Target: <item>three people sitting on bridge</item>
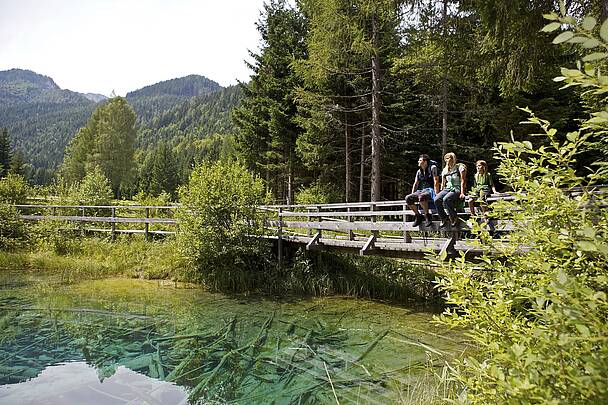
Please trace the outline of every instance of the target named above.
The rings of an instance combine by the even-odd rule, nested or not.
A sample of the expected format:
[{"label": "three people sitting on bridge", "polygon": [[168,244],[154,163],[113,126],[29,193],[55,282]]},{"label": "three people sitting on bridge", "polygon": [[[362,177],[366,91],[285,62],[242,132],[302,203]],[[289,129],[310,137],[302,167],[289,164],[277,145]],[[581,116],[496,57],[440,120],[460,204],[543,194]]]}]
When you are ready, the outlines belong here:
[{"label": "three people sitting on bridge", "polygon": [[439,180],[437,163],[431,160],[427,154],[423,154],[419,156],[418,164],[419,168],[416,174],[414,183],[412,187],[412,193],[406,196],[405,200],[410,209],[415,213],[415,219],[413,225],[415,227],[421,224],[423,219],[415,202],[419,202],[423,209],[424,213],[424,226],[432,226],[432,221],[429,209],[429,200],[434,199],[439,190]]},{"label": "three people sitting on bridge", "polygon": [[461,163],[457,163],[456,155],[452,152],[445,154],[444,158],[446,165],[441,174],[441,191],[435,196],[434,201],[441,223],[440,228],[446,227],[449,219],[451,226],[456,226],[458,222],[457,214],[455,209],[455,205],[458,199],[464,200],[466,187],[466,166]]},{"label": "three people sitting on bridge", "polygon": [[486,214],[488,209],[487,204],[487,196],[491,193],[489,192],[497,193],[496,189],[493,182],[491,174],[488,171],[488,166],[485,160],[478,160],[476,163],[476,172],[474,176],[474,183],[470,193],[468,202],[470,210],[471,216],[475,216],[475,203],[479,201],[484,220],[486,219]]}]

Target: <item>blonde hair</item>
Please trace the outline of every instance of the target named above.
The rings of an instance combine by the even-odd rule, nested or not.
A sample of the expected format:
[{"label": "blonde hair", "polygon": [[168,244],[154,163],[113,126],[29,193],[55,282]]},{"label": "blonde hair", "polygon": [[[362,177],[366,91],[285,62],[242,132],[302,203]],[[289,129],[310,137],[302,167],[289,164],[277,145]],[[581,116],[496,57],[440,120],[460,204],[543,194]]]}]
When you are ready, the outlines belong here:
[{"label": "blonde hair", "polygon": [[444,157],[444,161],[449,158],[451,163],[452,163],[450,166],[449,162],[447,168],[451,169],[455,166],[456,162],[456,157],[455,153],[451,152],[447,153],[446,153]]}]

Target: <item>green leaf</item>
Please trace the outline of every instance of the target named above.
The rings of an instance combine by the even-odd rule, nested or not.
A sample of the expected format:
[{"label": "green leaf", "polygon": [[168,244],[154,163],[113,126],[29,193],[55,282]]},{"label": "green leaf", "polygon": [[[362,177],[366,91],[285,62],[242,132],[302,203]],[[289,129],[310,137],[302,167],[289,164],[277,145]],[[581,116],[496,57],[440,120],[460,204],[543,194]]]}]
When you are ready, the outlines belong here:
[{"label": "green leaf", "polygon": [[581,324],[577,324],[575,325],[580,334],[584,337],[588,337],[590,336],[590,332],[587,326]]},{"label": "green leaf", "polygon": [[553,44],[559,44],[564,42],[568,40],[574,36],[574,33],[570,31],[565,31],[561,33],[560,34],[552,40]]},{"label": "green leaf", "polygon": [[582,43],[582,46],[587,49],[597,47],[601,44],[598,40],[594,38],[591,38]]},{"label": "green leaf", "polygon": [[579,136],[579,133],[577,132],[568,132],[566,136],[567,140],[571,142],[576,142]]},{"label": "green leaf", "polygon": [[580,250],[588,252],[596,252],[597,248],[596,244],[590,241],[578,241],[577,244]]},{"label": "green leaf", "polygon": [[560,284],[565,284],[567,281],[567,276],[565,272],[561,269],[558,269],[557,277]]},{"label": "green leaf", "polygon": [[602,23],[599,34],[604,41],[608,42],[608,19],[607,19]]},{"label": "green leaf", "polygon": [[558,15],[556,13],[552,12],[548,14],[543,14],[543,18],[547,19],[548,20],[556,20],[558,19]]},{"label": "green leaf", "polygon": [[552,32],[556,30],[561,27],[561,23],[557,22],[553,22],[551,23],[546,25],[540,30],[543,32]]},{"label": "green leaf", "polygon": [[582,28],[587,31],[592,31],[595,26],[597,22],[596,19],[590,16],[586,16],[588,17],[585,17],[582,23]]},{"label": "green leaf", "polygon": [[523,345],[521,345],[516,343],[512,345],[511,348],[513,352],[517,357],[521,357],[524,352],[526,347]]},{"label": "green leaf", "polygon": [[577,35],[565,42],[576,44],[577,43],[583,43],[587,41],[588,41],[588,37],[584,36]]},{"label": "green leaf", "polygon": [[591,238],[589,239],[595,238],[596,234],[596,230],[594,228],[590,227],[584,227],[581,231],[582,235],[583,235],[588,238]]},{"label": "green leaf", "polygon": [[531,142],[529,141],[523,141],[524,146],[528,149],[533,149],[533,146]]},{"label": "green leaf", "polygon": [[585,56],[583,59],[583,61],[587,62],[599,60],[608,57],[608,53],[604,52],[597,52]]}]

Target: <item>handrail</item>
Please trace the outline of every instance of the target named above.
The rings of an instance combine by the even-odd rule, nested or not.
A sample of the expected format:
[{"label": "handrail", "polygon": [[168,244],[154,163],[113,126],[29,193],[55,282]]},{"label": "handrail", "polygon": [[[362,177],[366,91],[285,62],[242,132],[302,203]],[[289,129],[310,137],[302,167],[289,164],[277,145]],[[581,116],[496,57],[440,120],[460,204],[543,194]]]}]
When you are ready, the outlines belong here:
[{"label": "handrail", "polygon": [[90,209],[131,209],[135,210],[142,209],[176,209],[180,207],[179,205],[163,206],[132,205],[52,205],[30,204],[18,204],[13,206],[17,208],[48,208],[71,209],[83,209],[81,208]]}]

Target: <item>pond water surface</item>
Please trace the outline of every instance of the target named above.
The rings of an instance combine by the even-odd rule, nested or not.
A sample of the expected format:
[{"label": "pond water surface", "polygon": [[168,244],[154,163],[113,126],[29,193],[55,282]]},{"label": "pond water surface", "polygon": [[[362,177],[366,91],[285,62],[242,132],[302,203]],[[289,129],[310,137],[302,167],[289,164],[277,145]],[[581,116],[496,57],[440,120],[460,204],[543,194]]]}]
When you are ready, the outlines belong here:
[{"label": "pond water surface", "polygon": [[462,337],[433,324],[431,313],[371,301],[341,297],[278,299],[222,295],[150,281],[127,279],[106,279],[63,285],[49,278],[31,274],[0,271],[0,404],[170,404],[191,403],[286,404],[353,403],[385,404],[414,402],[429,383],[428,373],[463,350]]}]

